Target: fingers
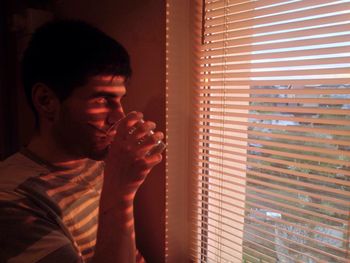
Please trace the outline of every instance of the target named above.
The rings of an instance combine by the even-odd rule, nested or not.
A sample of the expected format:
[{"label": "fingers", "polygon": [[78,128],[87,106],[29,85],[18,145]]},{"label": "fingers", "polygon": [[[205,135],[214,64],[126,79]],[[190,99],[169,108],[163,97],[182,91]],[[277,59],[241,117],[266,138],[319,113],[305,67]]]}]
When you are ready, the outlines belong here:
[{"label": "fingers", "polygon": [[164,136],[162,132],[152,132],[156,127],[156,123],[149,121],[143,121],[143,113],[134,111],[126,115],[126,116],[120,123],[118,127],[117,135],[119,143],[135,160],[139,159],[149,157],[155,154],[161,153],[165,148],[165,144],[161,142],[163,140]]},{"label": "fingers", "polygon": [[132,139],[139,140],[144,137],[148,135],[153,133],[153,131],[156,127],[156,125],[154,122],[148,121],[145,122],[142,120],[138,122],[131,127],[128,133],[128,137]]},{"label": "fingers", "polygon": [[149,150],[148,148],[152,147],[160,142],[164,137],[163,133],[158,131],[154,133],[148,134],[138,140],[137,143],[141,147],[145,148]]},{"label": "fingers", "polygon": [[143,118],[143,114],[140,112],[133,111],[129,113],[128,113],[120,122],[118,126],[118,137],[121,138],[126,138],[130,132],[130,129]]},{"label": "fingers", "polygon": [[166,145],[163,141],[159,141],[156,146],[152,147],[153,148],[146,153],[146,157],[152,156],[152,155],[156,154],[160,154],[165,150],[166,146]]},{"label": "fingers", "polygon": [[108,159],[106,163],[106,169],[110,172],[107,174],[118,174],[118,176],[112,177],[111,181],[118,177],[117,185],[122,185],[124,189],[132,189],[130,190],[133,194],[143,182],[154,167],[162,161],[162,157],[161,153],[164,148],[164,143],[161,142],[165,135],[161,132],[152,132],[156,127],[155,123],[150,121],[143,121],[143,114],[135,111],[128,114],[121,120],[119,125],[118,125],[116,138],[110,148]]},{"label": "fingers", "polygon": [[[160,144],[163,145],[162,138],[163,140],[164,136],[162,132],[156,132],[152,134],[149,134],[141,138],[137,141],[137,147],[138,155],[147,157],[155,153],[161,153],[162,151],[159,146]],[[154,149],[158,149],[157,148],[159,149],[155,151]]]}]

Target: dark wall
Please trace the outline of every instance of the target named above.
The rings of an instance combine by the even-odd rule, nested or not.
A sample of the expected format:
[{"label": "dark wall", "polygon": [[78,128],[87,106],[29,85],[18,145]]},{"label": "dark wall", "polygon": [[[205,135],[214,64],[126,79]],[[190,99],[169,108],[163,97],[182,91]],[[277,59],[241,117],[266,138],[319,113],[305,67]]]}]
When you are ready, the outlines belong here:
[{"label": "dark wall", "polygon": [[19,146],[18,134],[17,107],[17,82],[16,78],[17,66],[16,62],[14,58],[16,54],[16,49],[15,36],[10,29],[10,21],[12,6],[8,1],[0,1],[0,161],[16,151]]}]

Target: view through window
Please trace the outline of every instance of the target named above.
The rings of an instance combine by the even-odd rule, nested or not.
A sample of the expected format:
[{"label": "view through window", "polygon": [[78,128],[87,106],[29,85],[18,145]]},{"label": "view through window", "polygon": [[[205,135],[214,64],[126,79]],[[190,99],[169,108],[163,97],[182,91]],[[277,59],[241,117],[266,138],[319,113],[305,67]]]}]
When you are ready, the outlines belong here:
[{"label": "view through window", "polygon": [[349,262],[350,258],[350,45],[350,1],[256,0],[244,0],[236,1],[224,0],[212,1],[203,1],[203,36],[196,103],[197,123],[196,149],[197,161],[195,172],[196,179],[194,187],[198,198],[193,208],[192,259],[196,262]]}]

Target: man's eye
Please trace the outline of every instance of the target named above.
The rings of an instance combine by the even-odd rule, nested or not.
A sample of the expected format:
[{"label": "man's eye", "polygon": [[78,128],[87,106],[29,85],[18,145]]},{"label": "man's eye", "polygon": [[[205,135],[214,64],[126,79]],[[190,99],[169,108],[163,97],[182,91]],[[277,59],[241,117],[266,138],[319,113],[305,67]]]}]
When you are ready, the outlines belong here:
[{"label": "man's eye", "polygon": [[106,105],[108,102],[108,100],[104,97],[100,97],[96,99],[96,103],[102,105]]}]

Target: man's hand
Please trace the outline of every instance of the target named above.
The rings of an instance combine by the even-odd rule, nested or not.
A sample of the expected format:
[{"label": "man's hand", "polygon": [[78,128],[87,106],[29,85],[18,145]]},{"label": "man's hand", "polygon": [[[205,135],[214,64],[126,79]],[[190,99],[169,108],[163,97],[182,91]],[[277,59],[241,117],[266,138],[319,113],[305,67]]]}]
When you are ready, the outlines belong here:
[{"label": "man's hand", "polygon": [[119,123],[116,137],[112,145],[108,156],[106,160],[105,181],[108,185],[108,188],[112,187],[114,190],[113,192],[117,191],[125,197],[128,196],[128,198],[134,197],[138,189],[154,166],[161,162],[162,156],[160,152],[154,152],[150,155],[147,155],[150,151],[164,136],[162,132],[152,132],[156,127],[155,123],[148,121],[144,122],[142,113],[138,112],[131,112]]},{"label": "man's hand", "polygon": [[155,128],[155,123],[148,121],[144,122],[142,113],[136,112],[131,112],[119,123],[115,139],[111,146],[109,154],[105,161],[106,165],[100,203],[99,220],[99,224],[95,254],[93,262],[104,263],[116,262],[121,263],[130,263],[135,262],[137,253],[136,252],[133,211],[133,203],[136,192],[154,166],[159,163],[162,159],[161,153],[162,149],[151,151],[164,136],[162,132],[152,132]]}]

